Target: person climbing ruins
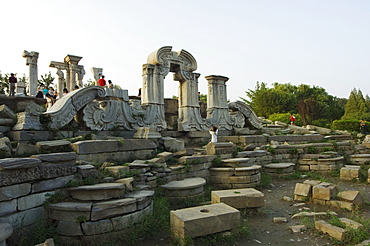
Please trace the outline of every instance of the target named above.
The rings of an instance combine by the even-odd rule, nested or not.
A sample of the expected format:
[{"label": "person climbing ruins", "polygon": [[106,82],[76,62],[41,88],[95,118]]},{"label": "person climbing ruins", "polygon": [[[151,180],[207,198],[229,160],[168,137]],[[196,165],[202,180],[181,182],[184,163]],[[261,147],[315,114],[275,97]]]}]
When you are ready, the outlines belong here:
[{"label": "person climbing ruins", "polygon": [[141,97],[141,92],[142,88],[139,88],[138,91],[138,97]]},{"label": "person climbing ruins", "polygon": [[106,82],[104,78],[106,77],[103,75],[102,74],[101,79],[99,79],[97,83],[98,83],[98,85],[103,87],[106,86]]},{"label": "person climbing ruins", "polygon": [[295,124],[296,117],[292,114],[290,114],[290,124],[293,125]]},{"label": "person climbing ruins", "polygon": [[14,75],[14,73],[11,73],[11,76],[9,78],[9,96],[13,96],[15,95],[15,91],[17,80],[17,79]]},{"label": "person climbing ruins", "polygon": [[210,141],[214,143],[216,143],[217,142],[218,128],[217,126],[213,125],[212,126],[209,131],[209,132],[211,135],[211,139]]},{"label": "person climbing ruins", "polygon": [[114,88],[113,85],[112,81],[110,80],[108,80],[108,88],[113,89]]},{"label": "person climbing ruins", "polygon": [[364,120],[362,118],[360,121],[360,130],[361,134],[366,134],[364,135],[370,134],[370,132],[368,132],[368,128]]}]

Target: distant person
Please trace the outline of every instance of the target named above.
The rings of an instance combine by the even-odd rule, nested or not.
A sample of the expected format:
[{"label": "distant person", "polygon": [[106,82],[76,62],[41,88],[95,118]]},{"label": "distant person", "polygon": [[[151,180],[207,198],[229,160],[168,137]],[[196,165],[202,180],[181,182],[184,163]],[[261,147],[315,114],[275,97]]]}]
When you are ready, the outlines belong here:
[{"label": "distant person", "polygon": [[113,89],[114,88],[113,85],[112,81],[110,80],[108,80],[108,88]]},{"label": "distant person", "polygon": [[103,75],[102,74],[101,79],[98,80],[98,85],[103,87],[106,86],[106,82],[104,78],[106,77]]},{"label": "distant person", "polygon": [[67,90],[69,89],[65,88],[63,90],[63,96],[67,95],[69,91]]},{"label": "distant person", "polygon": [[50,86],[48,92],[48,94],[50,94],[52,98],[56,99],[55,98],[55,93],[54,88]]},{"label": "distant person", "polygon": [[49,91],[46,86],[41,87],[43,88],[42,91],[45,99],[46,99],[46,95],[49,94]]},{"label": "distant person", "polygon": [[138,91],[138,97],[141,97],[141,88],[139,88]]},{"label": "distant person", "polygon": [[37,93],[35,97],[38,98],[44,98],[43,91],[42,93],[42,88],[39,86],[37,89]]},{"label": "distant person", "polygon": [[74,89],[77,90],[79,89],[79,86],[77,85],[76,84]]},{"label": "distant person", "polygon": [[11,73],[11,76],[9,78],[9,96],[13,96],[15,95],[15,91],[17,80],[17,79],[14,75],[14,73]]},{"label": "distant person", "polygon": [[198,101],[201,102],[201,95],[199,91],[198,94]]},{"label": "distant person", "polygon": [[290,114],[290,123],[291,125],[295,125],[295,123],[296,117],[292,114]]},{"label": "distant person", "polygon": [[364,119],[360,120],[360,130],[361,134],[365,134],[365,135],[369,134],[367,125],[366,124],[364,120],[362,120]]},{"label": "distant person", "polygon": [[218,128],[217,126],[213,125],[212,126],[209,131],[209,132],[211,135],[211,142],[215,143],[217,142]]}]

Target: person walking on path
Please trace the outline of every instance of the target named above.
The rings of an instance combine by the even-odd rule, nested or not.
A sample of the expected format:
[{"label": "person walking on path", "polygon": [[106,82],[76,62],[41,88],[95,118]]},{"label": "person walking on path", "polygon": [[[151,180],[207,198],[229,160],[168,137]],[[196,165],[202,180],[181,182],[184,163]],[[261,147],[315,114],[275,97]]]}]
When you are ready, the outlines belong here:
[{"label": "person walking on path", "polygon": [[212,143],[216,143],[217,141],[218,130],[217,126],[213,125],[212,124],[211,130],[210,128],[209,132],[211,135],[211,141]]},{"label": "person walking on path", "polygon": [[293,125],[294,125],[296,119],[294,115],[292,114],[290,114],[290,124]]},{"label": "person walking on path", "polygon": [[9,78],[9,96],[13,96],[15,95],[15,91],[17,80],[17,79],[12,72],[11,75]]},{"label": "person walking on path", "polygon": [[114,88],[111,80],[108,80],[108,88],[113,89]]},{"label": "person walking on path", "polygon": [[103,87],[106,86],[106,82],[104,78],[106,77],[104,75],[100,76],[103,78],[99,79],[97,83],[98,83],[98,85]]}]

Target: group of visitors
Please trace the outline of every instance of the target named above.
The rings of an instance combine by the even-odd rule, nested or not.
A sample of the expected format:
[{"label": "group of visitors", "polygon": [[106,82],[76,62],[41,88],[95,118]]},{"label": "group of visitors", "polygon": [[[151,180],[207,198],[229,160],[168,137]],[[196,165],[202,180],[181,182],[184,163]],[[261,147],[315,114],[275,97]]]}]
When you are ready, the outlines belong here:
[{"label": "group of visitors", "polygon": [[[106,86],[106,82],[104,74],[103,76],[102,74],[101,79],[100,78],[97,82],[98,85],[104,87]],[[111,80],[108,80],[108,87],[109,89],[113,89],[113,87],[114,89],[113,84]]]}]

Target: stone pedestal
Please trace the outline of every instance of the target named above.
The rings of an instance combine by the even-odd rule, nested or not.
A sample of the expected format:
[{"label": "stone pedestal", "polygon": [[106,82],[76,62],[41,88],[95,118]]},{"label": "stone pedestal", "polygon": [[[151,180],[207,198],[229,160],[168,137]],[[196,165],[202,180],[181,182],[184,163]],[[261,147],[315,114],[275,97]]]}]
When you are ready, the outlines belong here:
[{"label": "stone pedestal", "polygon": [[260,207],[264,206],[264,194],[261,192],[255,189],[251,188],[247,188],[245,189],[223,190],[216,191],[212,191],[211,195],[212,203],[212,204],[217,203],[224,203],[237,209],[249,208],[253,208]]}]

